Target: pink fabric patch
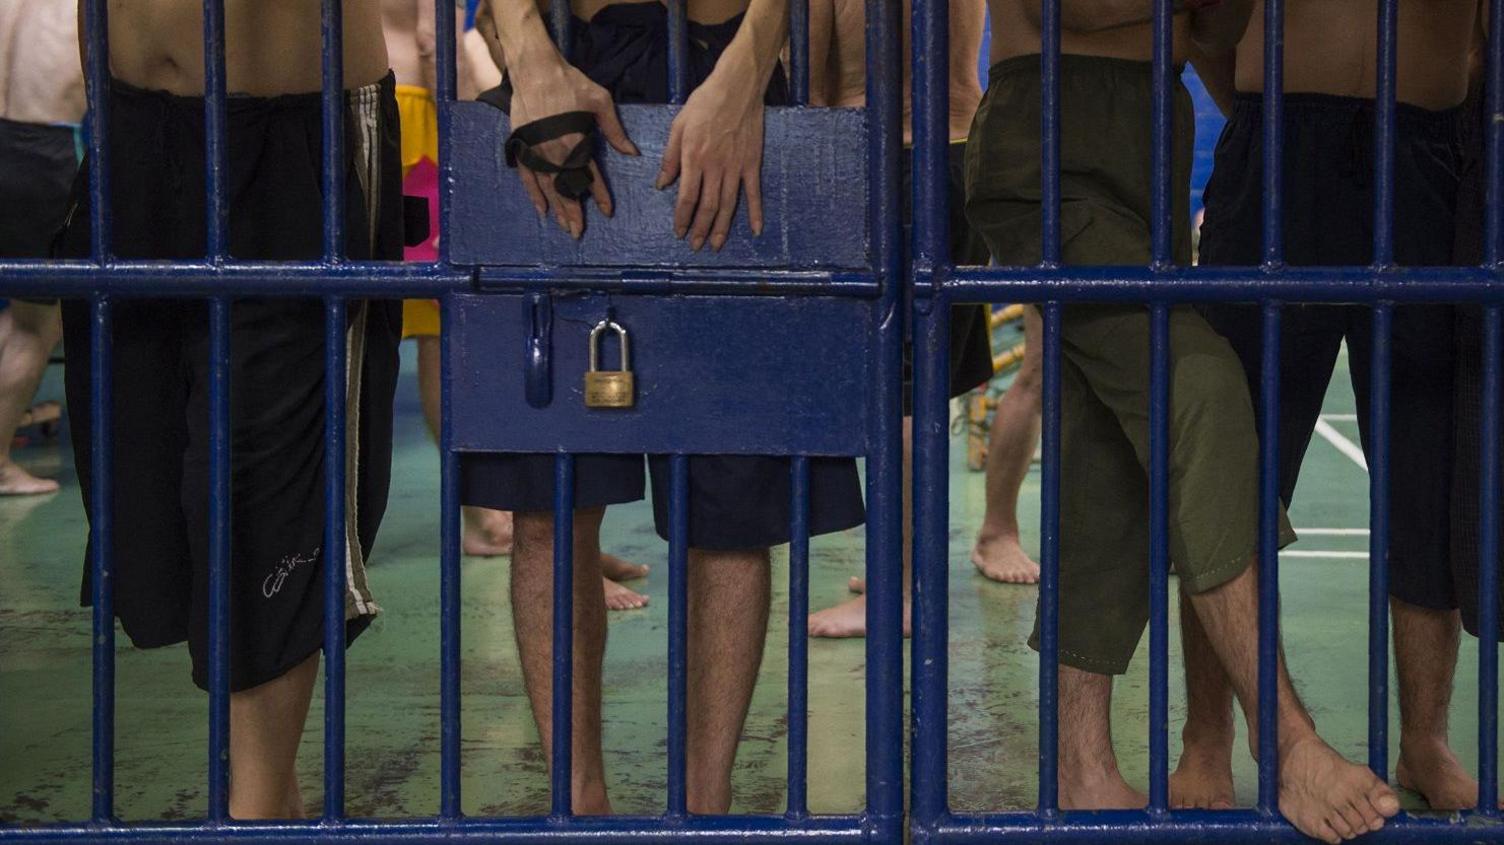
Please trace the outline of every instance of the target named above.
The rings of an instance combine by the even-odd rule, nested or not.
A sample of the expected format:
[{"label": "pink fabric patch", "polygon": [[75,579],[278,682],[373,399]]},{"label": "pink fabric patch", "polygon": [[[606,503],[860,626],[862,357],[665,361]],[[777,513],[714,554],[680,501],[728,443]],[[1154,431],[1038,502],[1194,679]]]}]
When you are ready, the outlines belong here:
[{"label": "pink fabric patch", "polygon": [[439,220],[439,174],[436,164],[426,157],[418,162],[409,172],[403,183],[403,195],[427,198],[430,239],[417,246],[404,248],[404,260],[411,262],[432,262],[438,260]]}]

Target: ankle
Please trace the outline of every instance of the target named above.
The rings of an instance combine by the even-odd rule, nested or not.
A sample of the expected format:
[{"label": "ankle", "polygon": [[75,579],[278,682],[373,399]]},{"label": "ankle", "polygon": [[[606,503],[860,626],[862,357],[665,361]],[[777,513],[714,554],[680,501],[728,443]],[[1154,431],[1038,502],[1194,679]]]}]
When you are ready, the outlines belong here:
[{"label": "ankle", "polygon": [[1400,758],[1430,758],[1440,756],[1452,756],[1452,752],[1445,734],[1440,734],[1430,731],[1422,733],[1403,732],[1400,741]]},{"label": "ankle", "polygon": [[1183,753],[1230,758],[1236,737],[1236,728],[1230,720],[1226,723],[1196,724],[1187,723],[1182,732]]}]

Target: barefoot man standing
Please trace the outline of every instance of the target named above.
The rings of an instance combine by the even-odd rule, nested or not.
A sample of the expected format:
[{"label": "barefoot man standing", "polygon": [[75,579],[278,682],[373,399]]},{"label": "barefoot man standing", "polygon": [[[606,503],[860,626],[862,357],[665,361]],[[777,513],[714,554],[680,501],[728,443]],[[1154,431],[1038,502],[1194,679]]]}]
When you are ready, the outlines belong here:
[{"label": "barefoot man standing", "polygon": [[[1072,305],[1064,309],[1061,332],[1062,428],[1059,667],[1059,799],[1062,809],[1140,808],[1146,799],[1119,774],[1110,732],[1112,677],[1127,670],[1148,618],[1148,501],[1149,313],[1140,306]],[[1170,311],[1169,515],[1171,559],[1251,726],[1257,724],[1257,437],[1243,371],[1231,347],[1191,308]],[[1147,265],[1151,259],[1152,0],[1107,4],[1094,0],[1062,0],[1060,178],[1063,263],[1070,265]],[[1041,3],[1037,0],[990,0],[993,43],[990,85],[971,131],[967,159],[968,215],[1001,265],[1030,265],[1041,258]],[[1345,760],[1319,738],[1281,663],[1278,690],[1279,810],[1303,833],[1333,843],[1379,829],[1400,808],[1392,790],[1365,768]],[[1216,56],[1234,48],[1247,25],[1252,0],[1175,3],[1173,60],[1180,65],[1194,49]],[[1195,120],[1189,95],[1177,78],[1173,95],[1173,258],[1182,266],[1190,264],[1189,177]],[[1282,517],[1281,544],[1295,539]]]}]

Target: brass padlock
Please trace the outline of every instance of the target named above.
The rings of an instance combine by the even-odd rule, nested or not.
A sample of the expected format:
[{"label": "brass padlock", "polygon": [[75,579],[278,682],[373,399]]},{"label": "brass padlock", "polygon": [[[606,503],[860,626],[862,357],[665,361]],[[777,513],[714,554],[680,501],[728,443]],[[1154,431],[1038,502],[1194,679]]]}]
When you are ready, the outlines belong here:
[{"label": "brass padlock", "polygon": [[[590,408],[632,408],[635,403],[635,384],[630,362],[629,338],[626,329],[612,320],[602,320],[590,333],[589,370],[585,376],[585,405]],[[620,339],[621,369],[616,371],[601,371],[599,362],[600,336],[608,329],[615,331]]]}]

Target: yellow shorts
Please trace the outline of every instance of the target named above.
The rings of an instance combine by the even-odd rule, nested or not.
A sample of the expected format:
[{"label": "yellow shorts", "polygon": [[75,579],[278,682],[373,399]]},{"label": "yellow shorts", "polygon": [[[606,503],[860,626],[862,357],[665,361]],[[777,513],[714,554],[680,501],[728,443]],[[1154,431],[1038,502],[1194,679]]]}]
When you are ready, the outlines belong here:
[{"label": "yellow shorts", "polygon": [[[439,157],[438,150],[437,109],[432,94],[422,87],[398,84],[395,90],[400,115],[403,174],[405,179],[410,171],[425,159],[436,163]],[[439,306],[435,300],[405,300],[403,307],[403,338],[418,337],[438,337],[440,330]]]}]

